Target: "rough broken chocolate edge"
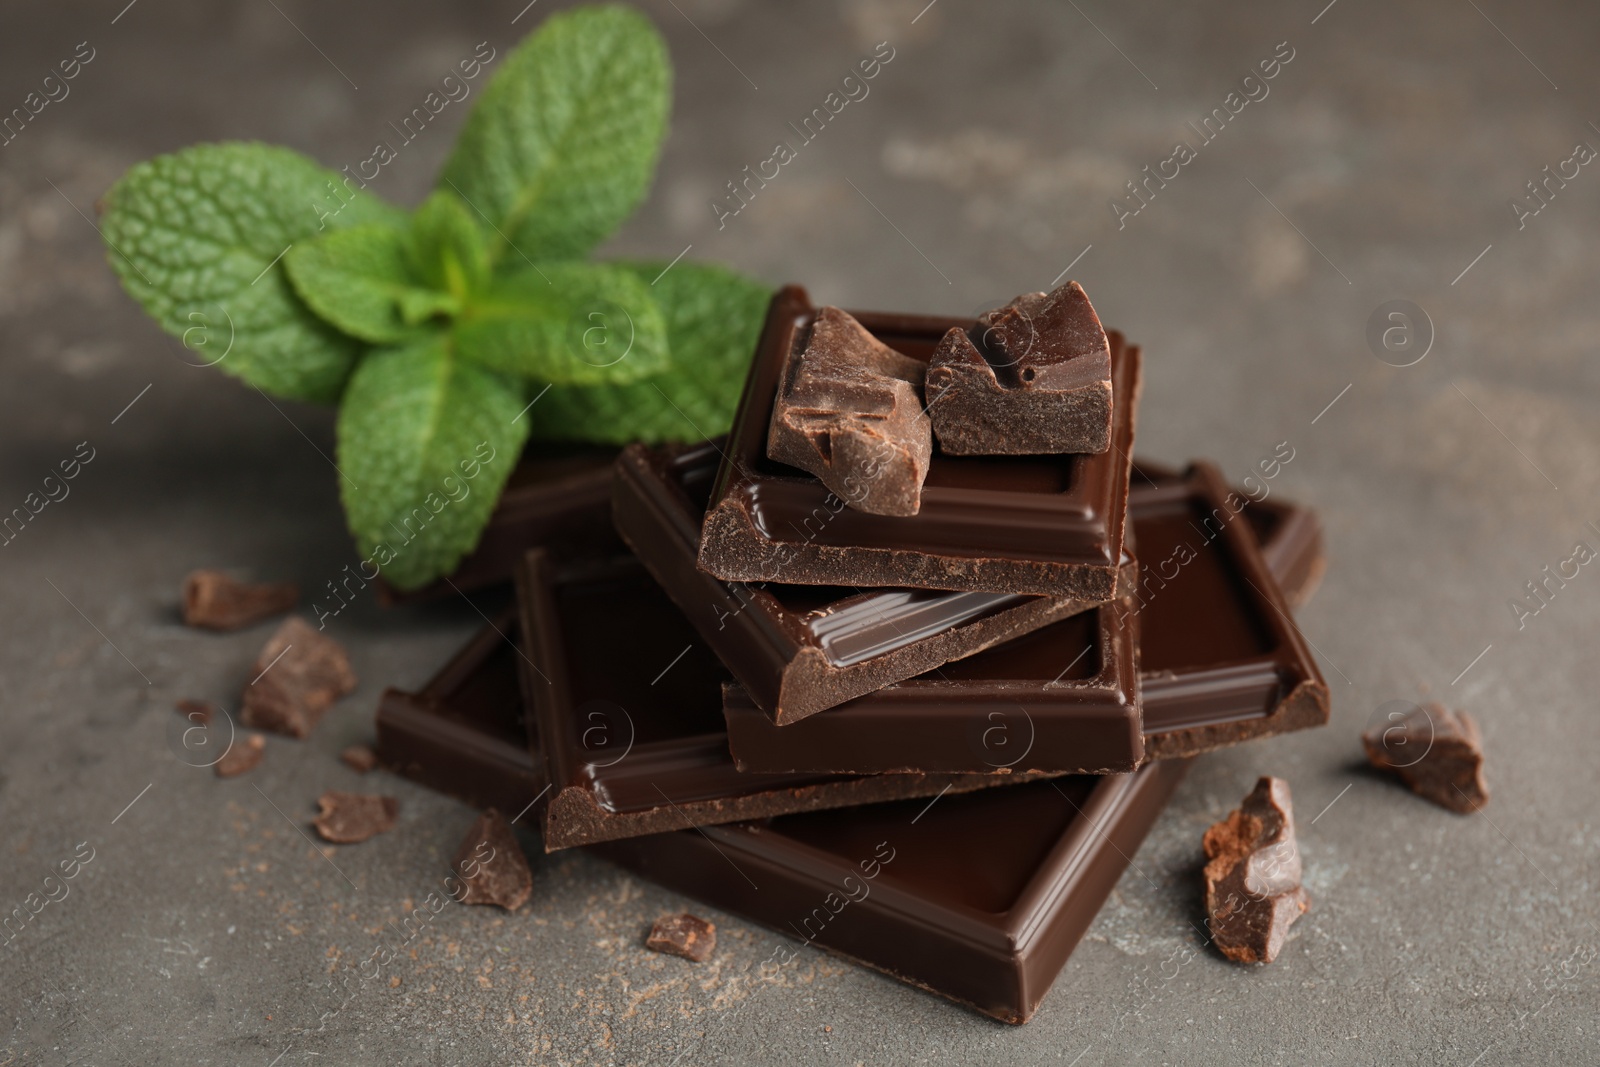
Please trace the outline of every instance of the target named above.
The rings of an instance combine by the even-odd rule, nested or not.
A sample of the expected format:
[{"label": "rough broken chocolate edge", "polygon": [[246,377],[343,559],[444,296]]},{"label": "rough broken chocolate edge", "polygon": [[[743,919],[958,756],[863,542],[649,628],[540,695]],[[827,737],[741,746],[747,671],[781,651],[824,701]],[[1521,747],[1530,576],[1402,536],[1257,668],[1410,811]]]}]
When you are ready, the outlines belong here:
[{"label": "rough broken chocolate edge", "polygon": [[1309,679],[1302,682],[1280,702],[1270,715],[1242,720],[1146,734],[1145,741],[1145,761],[1196,755],[1219,748],[1234,746],[1246,741],[1326,725],[1330,715],[1329,689],[1321,679]]},{"label": "rough broken chocolate edge", "polygon": [[907,774],[863,776],[799,787],[779,787],[767,792],[739,797],[670,803],[639,812],[606,811],[590,790],[568,785],[553,795],[543,811],[543,835],[545,852],[684,829],[695,826],[756,820],[784,815],[907,799],[929,798],[946,791],[955,795],[995,786],[1061,776],[1053,773],[1026,772],[1008,776],[969,774]]},{"label": "rough broken chocolate edge", "polygon": [[1118,569],[1112,565],[934,555],[923,551],[859,546],[820,545],[813,542],[768,541],[757,528],[741,492],[728,493],[706,516],[698,559],[701,569],[723,580],[754,582],[777,581],[789,584],[856,585],[852,576],[871,569],[874,585],[956,591],[1023,593],[1081,600],[1093,604],[1115,599]]},{"label": "rough broken chocolate edge", "polygon": [[[959,659],[963,659],[1066,618],[1098,607],[1100,603],[1053,596],[1031,600],[956,626],[853,665],[839,668],[830,664],[820,647],[803,648],[781,675],[779,695],[773,709],[763,709],[776,725],[787,725],[901,681],[905,681]],[[1127,595],[1135,588],[1138,564],[1128,559],[1118,571],[1117,595]],[[805,692],[813,695],[811,700],[800,699]]]},{"label": "rough broken chocolate edge", "polygon": [[948,344],[961,344],[951,334],[965,341],[980,361],[983,357],[966,332],[954,327],[940,342],[930,362],[926,388],[928,407],[940,448],[950,455],[1028,455],[1107,452],[1111,445],[1113,394],[1109,378],[1090,382],[1070,390],[1037,391],[1002,387],[988,367],[940,360]]}]

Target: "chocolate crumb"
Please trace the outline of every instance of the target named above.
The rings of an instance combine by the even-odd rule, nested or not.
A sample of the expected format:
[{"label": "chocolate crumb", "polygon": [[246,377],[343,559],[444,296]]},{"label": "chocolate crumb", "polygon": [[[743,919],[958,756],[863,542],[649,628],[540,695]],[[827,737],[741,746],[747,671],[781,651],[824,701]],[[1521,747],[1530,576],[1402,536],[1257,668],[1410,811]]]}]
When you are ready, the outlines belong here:
[{"label": "chocolate crumb", "polygon": [[337,791],[328,791],[319,798],[319,815],[314,821],[315,829],[327,841],[344,844],[359,843],[393,828],[398,815],[398,800],[388,796],[354,794]]},{"label": "chocolate crumb", "polygon": [[186,719],[199,725],[209,725],[219,709],[216,705],[210,702],[186,698],[176,702],[174,706],[175,710]]},{"label": "chocolate crumb", "polygon": [[1459,814],[1470,814],[1484,808],[1490,797],[1484,777],[1484,756],[1480,731],[1474,719],[1464,711],[1453,711],[1435,702],[1391,714],[1387,721],[1374,725],[1362,737],[1368,760],[1377,768],[1394,772],[1413,792],[1434,803]]},{"label": "chocolate crumb", "polygon": [[464,904],[495,904],[507,910],[515,910],[528,900],[532,890],[532,873],[511,826],[498,810],[490,808],[481,815],[468,832],[457,851],[451,865],[465,885],[457,900]]},{"label": "chocolate crumb", "polygon": [[293,609],[299,600],[299,587],[292,583],[249,583],[239,581],[218,570],[195,570],[186,577],[183,588],[183,616],[186,626],[225,631],[239,629]]},{"label": "chocolate crumb", "polygon": [[259,734],[241,738],[237,738],[220,760],[215,765],[216,776],[225,778],[238,776],[252,770],[262,761],[265,751],[265,738]]},{"label": "chocolate crumb", "polygon": [[657,952],[679,956],[695,962],[702,962],[709,958],[715,948],[716,937],[714,924],[688,913],[662,917],[655,922],[646,942],[646,947]]},{"label": "chocolate crumb", "polygon": [[264,646],[252,669],[254,680],[245,687],[241,704],[241,720],[246,726],[306,738],[333,702],[355,689],[356,680],[342,645],[313,628],[299,616],[286,619]]},{"label": "chocolate crumb", "polygon": [[357,773],[366,774],[375,768],[378,764],[378,758],[373,749],[363,744],[356,744],[345,748],[340,754],[339,758],[344,764]]},{"label": "chocolate crumb", "polygon": [[932,450],[932,424],[922,401],[921,389],[926,371],[925,365],[887,347],[845,311],[825,306],[818,313],[803,350],[791,352],[779,387],[768,435],[768,455],[774,460],[809,471],[847,504],[867,513],[903,516],[917,515]]},{"label": "chocolate crumb", "polygon": [[1292,923],[1309,909],[1310,899],[1301,886],[1301,861],[1297,846],[1289,785],[1282,779],[1263,776],[1241,806],[1207,830],[1202,843],[1208,860],[1204,872],[1208,926],[1214,944],[1230,961],[1267,964],[1277,958]]}]

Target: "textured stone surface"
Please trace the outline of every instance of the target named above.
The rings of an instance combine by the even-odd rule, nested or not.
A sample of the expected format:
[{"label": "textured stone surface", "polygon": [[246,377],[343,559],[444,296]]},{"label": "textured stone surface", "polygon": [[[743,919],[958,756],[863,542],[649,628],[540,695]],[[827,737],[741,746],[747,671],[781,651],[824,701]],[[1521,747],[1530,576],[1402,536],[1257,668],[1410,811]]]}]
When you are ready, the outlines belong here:
[{"label": "textured stone surface", "polygon": [[[426,906],[474,812],[380,771],[361,779],[336,757],[365,740],[382,686],[418,687],[483,620],[462,601],[387,613],[361,597],[327,623],[363,680],[304,742],[275,742],[271,760],[232,783],[181,761],[169,741],[177,698],[210,699],[233,711],[264,634],[201,634],[181,626],[176,591],[202,565],[297,581],[312,600],[355,559],[339,508],[330,412],[266,399],[212,369],[196,368],[118,290],[85,212],[123,168],[152,153],[204,139],[263,138],[353,169],[479,40],[504,48],[547,8],[402,2],[381,9],[276,2],[360,88],[357,93],[270,4],[184,1],[101,4],[14,5],[0,33],[0,107],[7,113],[85,38],[98,56],[0,155],[0,508],[10,511],[87,438],[97,458],[0,553],[0,909],[16,908],[84,841],[94,857],[0,954],[0,1064],[276,1064],[749,1064],[753,1047],[773,1064],[1469,1063],[1592,1062],[1600,966],[1600,777],[1596,775],[1600,576],[1588,565],[1541,603],[1524,590],[1600,526],[1599,175],[1585,169],[1520,231],[1506,201],[1594,132],[1600,11],[1576,4],[1477,2],[1560,88],[1557,92],[1471,5],[1336,4],[1252,2],[989,6],[885,0],[762,7],[728,0],[647,4],[678,64],[672,132],[651,198],[605,253],[723,260],[841,306],[974,314],[1072,271],[1106,322],[1146,347],[1140,453],[1178,462],[1196,453],[1322,511],[1331,561],[1324,585],[1299,617],[1334,691],[1331,726],[1201,759],[1029,1025],[1008,1029],[861,968],[807,950],[782,967],[760,965],[794,940],[700,908],[576,851],[545,856],[527,836],[536,889],[521,911]],[[1203,947],[1200,835],[1268,770],[1294,782],[1312,912],[1272,967],[1243,970]],[[1472,710],[1494,755],[1494,805],[1468,818],[1431,807],[1368,770],[1359,739],[1376,708],[1431,694]],[[707,204],[825,98],[884,39],[896,58],[723,229]],[[1284,40],[1296,58],[1121,229],[1107,207]],[[408,817],[390,834],[324,859],[298,832],[327,788],[393,793]],[[1363,340],[1369,315],[1396,297],[1422,304],[1439,335],[1426,359],[1404,369],[1375,360]],[[374,180],[383,195],[419,203],[463,115],[453,103]],[[640,936],[658,916],[691,908],[718,924],[718,954],[695,967],[642,950]],[[1256,468],[1287,440],[1295,456],[1269,481]],[[1511,597],[1539,609],[1519,631]],[[684,15],[761,88],[754,91]]]}]

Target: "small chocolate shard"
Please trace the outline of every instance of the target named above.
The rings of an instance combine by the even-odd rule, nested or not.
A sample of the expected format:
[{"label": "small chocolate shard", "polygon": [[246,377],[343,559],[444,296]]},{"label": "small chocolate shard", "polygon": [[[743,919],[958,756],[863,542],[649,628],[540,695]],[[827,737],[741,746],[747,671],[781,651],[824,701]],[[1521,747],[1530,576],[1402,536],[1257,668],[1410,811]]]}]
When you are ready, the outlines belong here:
[{"label": "small chocolate shard", "polygon": [[714,924],[688,913],[661,917],[655,922],[646,942],[646,947],[657,952],[678,956],[696,962],[704,962],[715,950],[716,937]]},{"label": "small chocolate shard", "polygon": [[290,617],[275,631],[260,653],[253,668],[254,680],[245,687],[241,703],[241,721],[247,726],[303,738],[312,731],[330,706],[355,688],[356,680],[342,645],[313,628],[300,617]]},{"label": "small chocolate shard", "polygon": [[183,589],[183,618],[187,626],[224,631],[239,629],[292,610],[299,601],[299,587],[292,583],[250,583],[238,581],[220,570],[195,570],[186,577]]},{"label": "small chocolate shard", "polygon": [[850,315],[832,306],[819,310],[803,350],[792,351],[780,382],[768,437],[768,456],[774,460],[811,472],[845,503],[871,514],[907,516],[917,514],[932,449],[932,424],[924,408],[921,389],[927,368],[920,362],[900,354],[878,340]]},{"label": "small chocolate shard", "polygon": [[357,744],[346,747],[340,754],[339,758],[344,764],[357,773],[362,774],[368,773],[378,765],[378,758],[373,749],[366,745]]},{"label": "small chocolate shard", "polygon": [[1435,702],[1391,714],[1388,721],[1375,724],[1362,737],[1368,760],[1376,767],[1393,772],[1414,792],[1433,803],[1460,814],[1475,813],[1488,803],[1489,793],[1484,776],[1484,756],[1480,731],[1474,719],[1464,711],[1453,711]]},{"label": "small chocolate shard", "polygon": [[242,738],[236,738],[222,758],[215,764],[215,772],[218,777],[226,778],[238,776],[254,769],[262,761],[265,751],[265,738],[258,734]]},{"label": "small chocolate shard", "polygon": [[510,824],[498,810],[490,808],[481,815],[468,832],[450,864],[465,885],[456,899],[462,904],[494,904],[511,912],[529,900],[532,889],[532,873]]},{"label": "small chocolate shard", "polygon": [[985,313],[970,330],[951,329],[936,347],[926,374],[926,396],[933,427],[942,451],[954,455],[1100,453],[1110,448],[1112,393],[1109,340],[1083,289],[1071,281],[1049,293],[1024,294],[1001,308]]},{"label": "small chocolate shard", "polygon": [[320,835],[327,841],[343,844],[359,843],[393,828],[398,816],[398,800],[388,796],[354,794],[337,791],[327,791],[318,799],[319,813],[313,824]]},{"label": "small chocolate shard", "polygon": [[177,701],[174,706],[175,710],[186,719],[197,725],[209,725],[219,710],[217,706],[210,702],[195,699],[185,698]]},{"label": "small chocolate shard", "polygon": [[1310,898],[1301,886],[1302,867],[1296,840],[1289,785],[1282,779],[1263,776],[1241,806],[1206,831],[1202,842],[1208,861],[1204,869],[1208,926],[1214,944],[1230,961],[1267,964],[1277,958],[1291,924],[1309,909]]}]

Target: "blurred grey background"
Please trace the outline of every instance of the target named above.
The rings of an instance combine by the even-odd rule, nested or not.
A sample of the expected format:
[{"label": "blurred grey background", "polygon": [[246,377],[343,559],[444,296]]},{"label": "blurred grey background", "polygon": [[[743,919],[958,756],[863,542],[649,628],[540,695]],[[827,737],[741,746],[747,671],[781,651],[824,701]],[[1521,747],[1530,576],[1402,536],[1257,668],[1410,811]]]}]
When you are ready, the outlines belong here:
[{"label": "blurred grey background", "polygon": [[[1600,575],[1585,568],[1521,626],[1509,602],[1581,542],[1600,547],[1600,364],[1597,360],[1600,173],[1588,165],[1520,223],[1509,202],[1600,136],[1593,5],[1498,0],[1003,4],[917,0],[761,5],[733,0],[647,0],[678,69],[672,130],[651,198],[607,251],[720,260],[845,306],[969,314],[1068,273],[1147,354],[1139,453],[1168,461],[1208,455],[1236,478],[1287,441],[1295,453],[1271,490],[1320,509],[1332,556],[1326,584],[1300,618],[1335,693],[1330,727],[1208,757],[1196,767],[1030,1025],[1010,1029],[860,968],[810,952],[766,985],[750,971],[777,943],[766,931],[721,914],[718,957],[696,968],[640,948],[649,920],[686,903],[582,853],[537,857],[534,901],[520,914],[449,908],[411,958],[318,1030],[332,966],[358,955],[432,887],[473,813],[397,778],[363,781],[402,798],[398,829],[337,856],[359,891],[339,879],[272,805],[303,826],[320,791],[357,784],[334,754],[369,735],[378,692],[421,683],[480,621],[467,604],[387,612],[364,600],[330,627],[351,649],[361,684],[305,743],[271,738],[264,766],[225,783],[176,761],[166,743],[175,698],[235,699],[266,630],[214,637],[178,625],[177,590],[188,569],[210,564],[317,586],[354,557],[338,505],[330,412],[264,398],[213,370],[195,369],[116,286],[91,221],[95,199],[134,161],[197,141],[251,138],[290,145],[336,168],[357,161],[481,40],[503,52],[560,3],[317,5],[301,0],[7,5],[0,17],[0,113],[87,41],[94,60],[0,155],[0,510],[10,510],[85,439],[96,459],[0,556],[0,908],[16,907],[83,840],[96,858],[0,955],[0,1064],[684,1064],[1593,1062],[1600,990],[1596,753]],[[1313,907],[1276,965],[1244,970],[1198,945],[1200,837],[1266,772],[1293,786]],[[1486,733],[1493,801],[1481,816],[1455,817],[1362,770],[1358,734],[1381,703],[1430,695],[1473,711]],[[720,230],[711,203],[883,41],[895,51],[879,78]],[[1281,46],[1294,58],[1134,216],[1110,205]],[[407,206],[424,196],[466,110],[453,107],[384,169],[373,189]],[[1422,362],[1396,369],[1368,347],[1368,317],[1396,298],[1424,308],[1434,335]]]}]

